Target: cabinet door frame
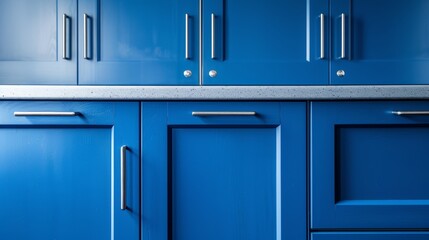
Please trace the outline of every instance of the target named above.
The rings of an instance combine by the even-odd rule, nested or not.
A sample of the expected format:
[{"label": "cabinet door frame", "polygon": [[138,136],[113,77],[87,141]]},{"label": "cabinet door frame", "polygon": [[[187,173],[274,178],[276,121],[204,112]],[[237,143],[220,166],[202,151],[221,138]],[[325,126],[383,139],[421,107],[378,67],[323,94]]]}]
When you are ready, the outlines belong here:
[{"label": "cabinet door frame", "polygon": [[[198,2],[187,0],[179,2],[170,0],[160,1],[136,1],[132,3],[103,0],[80,1],[78,12],[79,24],[79,49],[78,53],[79,59],[78,85],[199,85],[199,46],[198,42],[199,30],[199,13]],[[110,60],[107,56],[106,49],[113,49],[117,52]],[[137,36],[144,36],[146,41],[151,44],[136,43]],[[108,35],[119,38],[114,45],[106,40]],[[136,16],[145,17],[147,22],[131,19]],[[119,4],[121,8],[113,6],[108,5],[112,3]],[[161,26],[168,26],[175,30],[165,29]],[[139,26],[137,30],[127,25]],[[147,9],[144,16],[141,9]],[[85,15],[86,13],[86,27],[84,23]],[[186,70],[191,72],[185,75]],[[161,13],[158,9],[164,9]],[[184,50],[188,49],[188,55]],[[110,24],[105,23],[110,20]],[[170,36],[175,36],[172,40]]]},{"label": "cabinet door frame", "polygon": [[[169,154],[169,139],[170,129],[177,126],[188,127],[237,127],[250,126],[276,128],[278,139],[280,160],[281,164],[281,221],[277,223],[277,239],[307,239],[306,166],[306,103],[302,102],[288,103],[273,103],[207,102],[203,103],[195,102],[143,102],[142,107],[142,222],[142,238],[150,240],[170,240],[171,234],[170,212],[168,208],[170,199],[168,186],[169,176],[168,170]],[[192,116],[192,111],[256,111],[258,116],[239,116],[201,117]]]},{"label": "cabinet door frame", "polygon": [[[329,2],[313,0],[304,1],[296,0],[287,0],[279,2],[274,1],[269,3],[259,0],[255,0],[242,3],[222,0],[204,2],[202,9],[202,23],[203,32],[201,40],[202,52],[202,85],[328,85],[329,79],[330,45]],[[277,29],[277,31],[267,31],[267,29]],[[283,14],[278,14],[281,10]]]},{"label": "cabinet door frame", "polygon": [[337,199],[339,182],[337,180],[338,172],[336,142],[336,127],[346,126],[359,127],[372,127],[376,126],[385,127],[398,127],[429,126],[429,118],[425,116],[399,116],[391,112],[398,111],[427,111],[429,107],[428,102],[377,102],[311,102],[311,109],[310,155],[311,187],[311,228],[316,230],[327,229],[429,229],[429,200],[399,199],[352,200],[342,201]]},{"label": "cabinet door frame", "polygon": [[[429,19],[425,13],[429,8],[427,4],[421,6],[417,1],[413,3],[401,2],[397,5],[389,1],[373,3],[378,6],[386,6],[389,11],[383,12],[377,7],[367,5],[369,1],[347,0],[330,0],[330,9],[332,30],[331,45],[332,56],[330,60],[330,84],[335,85],[383,85],[428,84],[428,75],[427,71],[429,64],[426,42],[420,39],[428,39],[426,23]],[[342,30],[342,14],[344,14],[344,34]],[[394,45],[388,41],[393,38],[397,40]],[[345,51],[342,59],[342,49]],[[396,15],[399,11],[403,14]]]},{"label": "cabinet door frame", "polygon": [[[14,26],[15,21],[29,28],[37,29],[52,26],[51,30],[55,29],[55,39],[51,39],[51,42],[45,44],[52,45],[51,55],[53,51],[55,56],[50,60],[40,60],[24,58],[13,60],[0,61],[0,84],[21,85],[77,85],[77,22],[77,0],[59,0],[50,2],[55,2],[55,19],[50,19],[42,14],[45,25],[41,26],[35,25],[35,22],[31,22],[32,14],[27,15],[28,19],[20,19],[17,17],[10,19],[5,24],[10,28],[19,28],[25,41],[30,42],[37,42],[41,40],[37,39],[31,39],[35,36],[26,36],[26,31],[21,27]],[[16,44],[22,40],[15,39]],[[2,11],[12,11],[6,8]],[[38,16],[37,22],[40,22],[40,16]],[[50,20],[56,21],[53,24]],[[62,55],[65,49],[65,56]],[[0,41],[0,44],[4,43]]]},{"label": "cabinet door frame", "polygon": [[[112,239],[126,239],[135,240],[140,239],[140,157],[139,125],[140,127],[139,102],[71,102],[49,101],[2,101],[0,104],[0,128],[16,128],[20,129],[33,128],[65,128],[69,129],[78,128],[103,128],[108,129],[111,133],[111,178],[109,183],[111,195],[110,223],[110,234]],[[120,181],[121,177],[121,147],[126,145],[126,194],[125,198],[127,209],[121,211],[121,186]],[[57,112],[75,112],[75,116],[58,116]],[[40,112],[53,112],[54,116],[41,115],[31,116],[31,114]],[[22,116],[15,116],[15,112],[27,112]]]}]

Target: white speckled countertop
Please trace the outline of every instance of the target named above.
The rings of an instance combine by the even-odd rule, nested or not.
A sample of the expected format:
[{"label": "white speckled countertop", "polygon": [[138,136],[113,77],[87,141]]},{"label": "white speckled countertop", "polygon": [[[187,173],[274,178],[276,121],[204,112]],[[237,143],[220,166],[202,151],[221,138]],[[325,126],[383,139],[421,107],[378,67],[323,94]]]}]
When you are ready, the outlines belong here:
[{"label": "white speckled countertop", "polygon": [[386,100],[403,100],[408,99],[412,100],[425,99],[429,99],[429,85],[403,85],[349,86],[203,86],[98,86],[32,86],[4,85],[0,87],[0,99],[5,100],[146,100],[150,101],[167,100],[216,100],[220,101],[225,100],[365,100],[373,99]]}]

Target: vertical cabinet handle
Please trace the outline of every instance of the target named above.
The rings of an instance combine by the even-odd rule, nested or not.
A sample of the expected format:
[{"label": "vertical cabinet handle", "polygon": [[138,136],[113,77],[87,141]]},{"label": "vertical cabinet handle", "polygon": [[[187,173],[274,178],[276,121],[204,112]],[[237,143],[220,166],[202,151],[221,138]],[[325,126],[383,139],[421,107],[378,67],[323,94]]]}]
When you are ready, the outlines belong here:
[{"label": "vertical cabinet handle", "polygon": [[84,14],[83,25],[83,39],[84,37],[83,46],[83,58],[85,59],[89,59],[88,54],[88,26],[87,28],[88,20],[88,15],[86,14]]},{"label": "vertical cabinet handle", "polygon": [[122,145],[120,149],[120,187],[121,185],[120,192],[120,205],[121,210],[126,210],[127,206],[126,208],[126,155],[127,147],[126,145]]},{"label": "vertical cabinet handle", "polygon": [[63,44],[62,54],[62,58],[66,60],[69,59],[67,55],[67,20],[70,18],[65,14],[63,14],[63,27],[62,25],[63,31],[63,39],[62,46]]},{"label": "vertical cabinet handle", "polygon": [[345,53],[346,35],[346,31],[345,27],[346,21],[346,17],[344,13],[342,13],[341,16],[341,54],[340,58],[343,59],[345,59],[346,55]]},{"label": "vertical cabinet handle", "polygon": [[190,59],[189,52],[189,14],[185,14],[185,59]]},{"label": "vertical cabinet handle", "polygon": [[216,27],[215,24],[215,15],[213,12],[211,15],[211,59],[215,59],[216,58],[215,49],[215,38],[216,40],[215,31],[216,30],[215,27]]},{"label": "vertical cabinet handle", "polygon": [[325,17],[323,13],[321,14],[320,15],[320,59],[324,59],[325,57]]}]

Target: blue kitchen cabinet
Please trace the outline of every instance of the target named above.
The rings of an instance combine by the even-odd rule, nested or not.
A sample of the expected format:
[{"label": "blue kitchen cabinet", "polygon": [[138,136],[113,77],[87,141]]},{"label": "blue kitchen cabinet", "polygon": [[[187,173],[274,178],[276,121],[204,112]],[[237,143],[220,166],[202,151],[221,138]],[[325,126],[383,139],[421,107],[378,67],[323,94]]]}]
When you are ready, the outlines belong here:
[{"label": "blue kitchen cabinet", "polygon": [[429,29],[428,25],[429,19],[429,2],[424,0],[401,1],[373,0],[331,0],[332,38],[331,83],[336,85],[359,84],[429,84]]},{"label": "blue kitchen cabinet", "polygon": [[[88,239],[140,239],[140,210],[139,103],[131,103],[39,102],[17,102],[1,101],[0,107],[0,235],[2,239],[22,240],[27,239],[58,239],[65,240]],[[122,162],[126,166],[121,170]]]},{"label": "blue kitchen cabinet", "polygon": [[199,55],[198,41],[199,27],[199,10],[197,1],[149,0],[91,0],[89,1],[79,1],[79,85],[198,85],[199,73],[198,69]]},{"label": "blue kitchen cabinet", "polygon": [[332,233],[316,233],[312,234],[312,240],[425,240],[429,239],[429,232],[341,232],[343,233],[337,232]]},{"label": "blue kitchen cabinet", "polygon": [[287,0],[281,1],[273,0],[223,1],[203,1],[203,67],[202,80],[204,85],[321,85],[328,84],[329,57],[329,1],[317,1]]},{"label": "blue kitchen cabinet", "polygon": [[288,103],[198,102],[143,102],[142,110],[142,238],[148,240],[165,240],[169,239],[184,240],[214,240],[307,239],[306,204],[306,104],[301,102]]},{"label": "blue kitchen cabinet", "polygon": [[[314,102],[311,106],[311,227],[316,230],[321,229],[429,229],[429,192],[427,188],[429,181],[429,175],[426,171],[429,167],[428,154],[429,136],[429,102]],[[333,239],[350,239],[348,238],[329,238]],[[393,237],[385,239],[398,239]]]},{"label": "blue kitchen cabinet", "polygon": [[77,44],[75,40],[77,25],[76,0],[40,0],[36,1],[30,0],[2,0],[0,3],[0,84],[49,84],[53,85],[76,84],[77,80]]}]

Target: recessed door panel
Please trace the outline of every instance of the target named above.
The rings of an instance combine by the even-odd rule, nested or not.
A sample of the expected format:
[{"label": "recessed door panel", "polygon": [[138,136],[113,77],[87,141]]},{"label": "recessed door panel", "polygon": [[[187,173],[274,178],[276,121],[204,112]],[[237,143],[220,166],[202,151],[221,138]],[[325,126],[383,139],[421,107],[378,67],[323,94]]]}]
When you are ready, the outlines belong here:
[{"label": "recessed door panel", "polygon": [[[278,145],[275,128],[172,128],[171,133],[171,193],[172,235],[173,239],[212,239],[277,239],[276,234],[281,226],[275,214],[281,210],[280,174],[281,170],[280,157],[276,155]],[[280,176],[275,176],[278,171]],[[263,143],[259,139],[264,139]]]},{"label": "recessed door panel", "polygon": [[1,209],[2,223],[0,229],[0,234],[6,239],[103,239],[110,239],[112,218],[111,209],[112,202],[111,171],[112,160],[111,153],[111,128],[31,128],[1,127],[0,132],[1,156],[0,165],[1,199]]}]

